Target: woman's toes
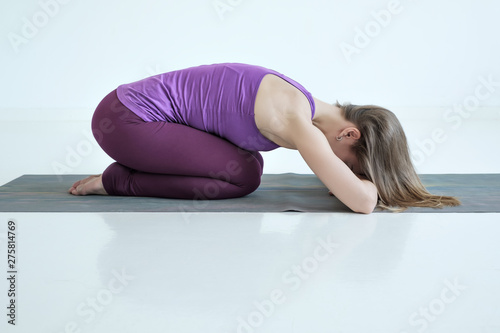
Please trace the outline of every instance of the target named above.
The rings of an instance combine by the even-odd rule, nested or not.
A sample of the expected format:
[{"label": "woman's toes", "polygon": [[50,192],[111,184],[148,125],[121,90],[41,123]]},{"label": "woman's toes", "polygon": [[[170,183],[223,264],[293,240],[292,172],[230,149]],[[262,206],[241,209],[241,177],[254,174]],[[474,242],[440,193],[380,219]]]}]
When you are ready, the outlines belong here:
[{"label": "woman's toes", "polygon": [[74,185],[71,185],[73,186],[69,188],[68,191],[70,193],[74,192],[73,191],[76,187],[75,183]]},{"label": "woman's toes", "polygon": [[88,178],[80,180],[76,182],[75,182],[69,190],[70,193],[76,195],[81,194],[79,193],[79,189],[81,189],[84,184],[85,186],[86,181]]},{"label": "woman's toes", "polygon": [[[83,189],[82,185],[83,186],[88,183],[92,180],[102,175],[93,175],[81,180],[79,180],[73,184],[71,188],[67,191],[70,193],[76,195],[80,194],[82,195],[86,195],[82,193],[81,193]],[[79,188],[80,186],[80,190]]]},{"label": "woman's toes", "polygon": [[69,191],[71,192],[71,190],[75,188],[79,185],[82,180],[80,180],[76,182],[70,187]]},{"label": "woman's toes", "polygon": [[76,187],[76,191],[78,195],[84,195],[88,194],[86,192],[86,184],[81,184],[83,185],[80,185]]},{"label": "woman's toes", "polygon": [[71,188],[70,193],[74,195],[83,195],[96,194],[107,195],[107,193],[104,189],[102,182],[101,174],[95,176],[91,176],[81,181],[78,185]]}]

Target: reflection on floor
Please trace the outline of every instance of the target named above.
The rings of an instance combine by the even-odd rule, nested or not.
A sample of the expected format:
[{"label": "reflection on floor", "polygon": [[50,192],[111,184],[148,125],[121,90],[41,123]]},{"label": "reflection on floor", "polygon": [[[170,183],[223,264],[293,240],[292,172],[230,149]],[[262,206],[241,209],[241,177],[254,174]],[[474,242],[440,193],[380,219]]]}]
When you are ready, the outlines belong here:
[{"label": "reflection on floor", "polygon": [[[62,213],[54,214],[10,213],[0,215],[0,255],[7,278],[8,220],[16,222],[16,327],[8,324],[7,308],[0,324],[1,332],[95,332],[202,332],[206,333],[329,332],[395,332],[472,332],[487,333],[500,332],[500,224],[497,214],[400,214],[246,213]],[[0,285],[3,305],[9,304],[8,290],[13,286],[4,277]]]}]

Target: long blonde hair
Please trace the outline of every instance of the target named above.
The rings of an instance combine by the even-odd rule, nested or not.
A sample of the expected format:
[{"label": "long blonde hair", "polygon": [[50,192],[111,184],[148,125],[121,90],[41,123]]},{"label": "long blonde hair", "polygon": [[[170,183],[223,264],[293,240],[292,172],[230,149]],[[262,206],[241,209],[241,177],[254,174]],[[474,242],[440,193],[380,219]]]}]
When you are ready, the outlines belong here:
[{"label": "long blonde hair", "polygon": [[457,206],[461,204],[457,198],[449,196],[431,195],[425,188],[416,172],[410,157],[406,136],[398,119],[392,112],[384,108],[373,105],[358,106],[347,103],[342,105],[337,102],[336,106],[340,108],[345,119],[355,124],[361,133],[361,137],[356,142],[352,148],[367,179],[374,183],[378,191],[379,198],[377,206],[382,209],[387,209],[393,211],[403,211],[410,207],[426,207],[441,208],[445,206]]}]

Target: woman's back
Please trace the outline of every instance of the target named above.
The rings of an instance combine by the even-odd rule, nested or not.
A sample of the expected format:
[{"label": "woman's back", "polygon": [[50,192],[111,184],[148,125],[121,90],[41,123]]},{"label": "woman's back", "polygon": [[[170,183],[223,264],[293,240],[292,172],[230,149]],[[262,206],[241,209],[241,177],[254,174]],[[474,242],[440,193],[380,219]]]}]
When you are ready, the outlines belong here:
[{"label": "woman's back", "polygon": [[146,122],[161,121],[180,123],[221,137],[244,149],[258,151],[268,151],[280,146],[264,137],[259,131],[256,125],[254,115],[255,100],[261,81],[266,74],[274,74],[286,80],[305,93],[313,104],[312,95],[296,82],[275,71],[258,66],[234,63],[226,63],[194,67],[153,76],[139,81],[119,86],[117,90],[118,97],[121,102]]}]

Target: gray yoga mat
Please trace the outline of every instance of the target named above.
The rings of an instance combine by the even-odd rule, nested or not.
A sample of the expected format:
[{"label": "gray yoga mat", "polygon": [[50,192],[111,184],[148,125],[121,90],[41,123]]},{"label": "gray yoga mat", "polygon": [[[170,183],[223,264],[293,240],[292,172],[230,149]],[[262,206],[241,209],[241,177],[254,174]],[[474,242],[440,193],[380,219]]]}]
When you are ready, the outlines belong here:
[{"label": "gray yoga mat", "polygon": [[[66,191],[76,181],[89,175],[24,175],[0,187],[0,212],[282,212],[286,211],[309,212],[350,212],[350,210],[336,198],[328,195],[328,191],[315,175],[309,175],[289,173],[285,174],[263,174],[261,186],[253,193],[242,198],[219,200],[204,200],[200,201],[141,197],[97,196],[73,196]],[[500,212],[500,174],[423,174],[421,179],[430,192],[435,194],[457,196],[462,202],[461,206],[441,209],[423,208],[410,208],[405,212],[434,213],[444,213],[461,212],[465,213],[482,212]]]}]

